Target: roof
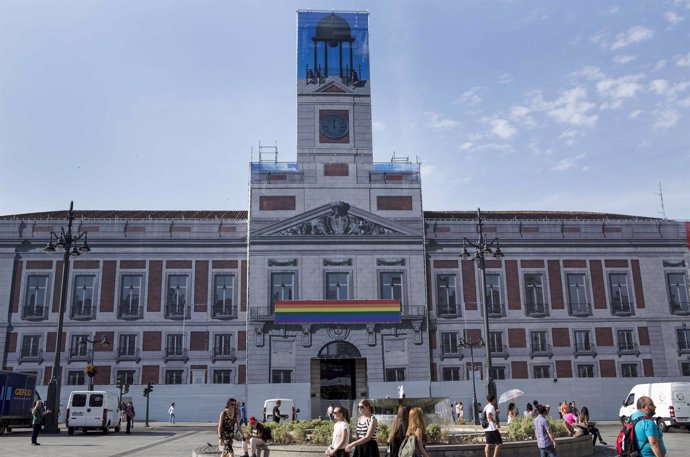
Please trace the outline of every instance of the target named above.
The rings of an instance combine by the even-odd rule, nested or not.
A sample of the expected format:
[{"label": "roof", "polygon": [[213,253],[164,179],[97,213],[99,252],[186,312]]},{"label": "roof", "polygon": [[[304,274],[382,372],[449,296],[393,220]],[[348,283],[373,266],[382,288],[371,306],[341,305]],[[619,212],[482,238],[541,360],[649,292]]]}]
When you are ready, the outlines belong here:
[{"label": "roof", "polygon": [[[653,221],[662,219],[648,217],[607,213],[568,211],[482,211],[481,213],[484,220],[503,220],[507,221],[518,220],[554,220],[587,221],[614,220],[625,221]],[[424,211],[425,219],[466,220],[476,220],[477,216],[477,211]]]}]

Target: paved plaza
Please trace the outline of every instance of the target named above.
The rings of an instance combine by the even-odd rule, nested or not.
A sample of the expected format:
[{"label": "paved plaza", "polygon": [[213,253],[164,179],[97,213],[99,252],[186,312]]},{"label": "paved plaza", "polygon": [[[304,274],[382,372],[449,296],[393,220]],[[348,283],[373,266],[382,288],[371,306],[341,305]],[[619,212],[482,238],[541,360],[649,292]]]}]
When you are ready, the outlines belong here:
[{"label": "paved plaza", "polygon": [[[82,433],[78,432],[71,436],[64,432],[58,435],[43,435],[39,437],[40,447],[31,447],[30,442],[30,430],[20,430],[0,436],[0,446],[3,456],[21,456],[80,457],[160,456],[177,457],[191,457],[193,449],[215,443],[215,423],[180,423],[173,425],[161,422],[153,422],[150,428],[144,428],[143,423],[138,423],[130,436],[122,432],[105,435],[96,432]],[[668,457],[678,457],[685,456],[690,448],[690,433],[685,430],[673,430],[665,434],[664,438],[668,451]],[[615,422],[600,422],[602,434],[609,446],[596,446],[596,457],[615,456],[613,447],[620,425]],[[235,455],[242,456],[241,447],[238,442],[235,448]]]}]

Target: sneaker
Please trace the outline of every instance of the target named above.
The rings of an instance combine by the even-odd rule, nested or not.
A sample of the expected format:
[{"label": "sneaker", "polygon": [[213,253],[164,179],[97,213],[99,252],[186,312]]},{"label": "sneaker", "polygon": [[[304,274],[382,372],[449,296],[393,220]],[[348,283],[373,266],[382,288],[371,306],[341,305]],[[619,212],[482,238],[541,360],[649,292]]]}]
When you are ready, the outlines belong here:
[{"label": "sneaker", "polygon": [[607,443],[605,441],[601,440],[600,439],[600,444],[605,445],[603,446],[607,446]]}]

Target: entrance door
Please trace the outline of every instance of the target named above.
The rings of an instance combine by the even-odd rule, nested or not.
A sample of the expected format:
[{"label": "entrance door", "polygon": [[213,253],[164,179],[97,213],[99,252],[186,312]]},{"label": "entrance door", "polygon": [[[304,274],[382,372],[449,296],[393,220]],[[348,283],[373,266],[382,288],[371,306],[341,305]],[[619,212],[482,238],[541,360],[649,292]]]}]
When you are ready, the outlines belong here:
[{"label": "entrance door", "polygon": [[356,398],[356,372],[354,359],[322,359],[320,362],[320,396],[322,400],[347,400]]}]

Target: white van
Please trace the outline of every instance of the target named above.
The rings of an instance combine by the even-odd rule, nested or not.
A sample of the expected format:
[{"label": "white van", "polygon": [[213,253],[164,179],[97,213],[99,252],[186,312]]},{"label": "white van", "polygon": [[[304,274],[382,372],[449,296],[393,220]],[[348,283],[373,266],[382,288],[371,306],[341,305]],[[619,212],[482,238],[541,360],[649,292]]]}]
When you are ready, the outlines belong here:
[{"label": "white van", "polygon": [[637,411],[636,402],[642,396],[648,396],[652,399],[656,407],[657,426],[664,432],[670,427],[680,428],[685,427],[690,431],[690,383],[686,382],[668,382],[666,383],[638,384],[633,387],[619,411],[619,417],[623,423],[632,414]]},{"label": "white van", "polygon": [[300,410],[295,408],[294,401],[291,399],[269,399],[264,402],[263,415],[263,422],[267,421],[271,422],[273,421],[272,417],[273,409],[275,406],[277,401],[281,401],[280,410],[282,419],[290,419],[293,421],[295,421]]},{"label": "white van", "polygon": [[114,393],[105,391],[73,391],[70,395],[66,412],[66,418],[65,423],[69,435],[73,435],[76,429],[81,429],[85,432],[90,429],[99,429],[106,435],[111,427],[115,432],[119,432],[121,427],[121,417],[118,399],[118,395]]}]

